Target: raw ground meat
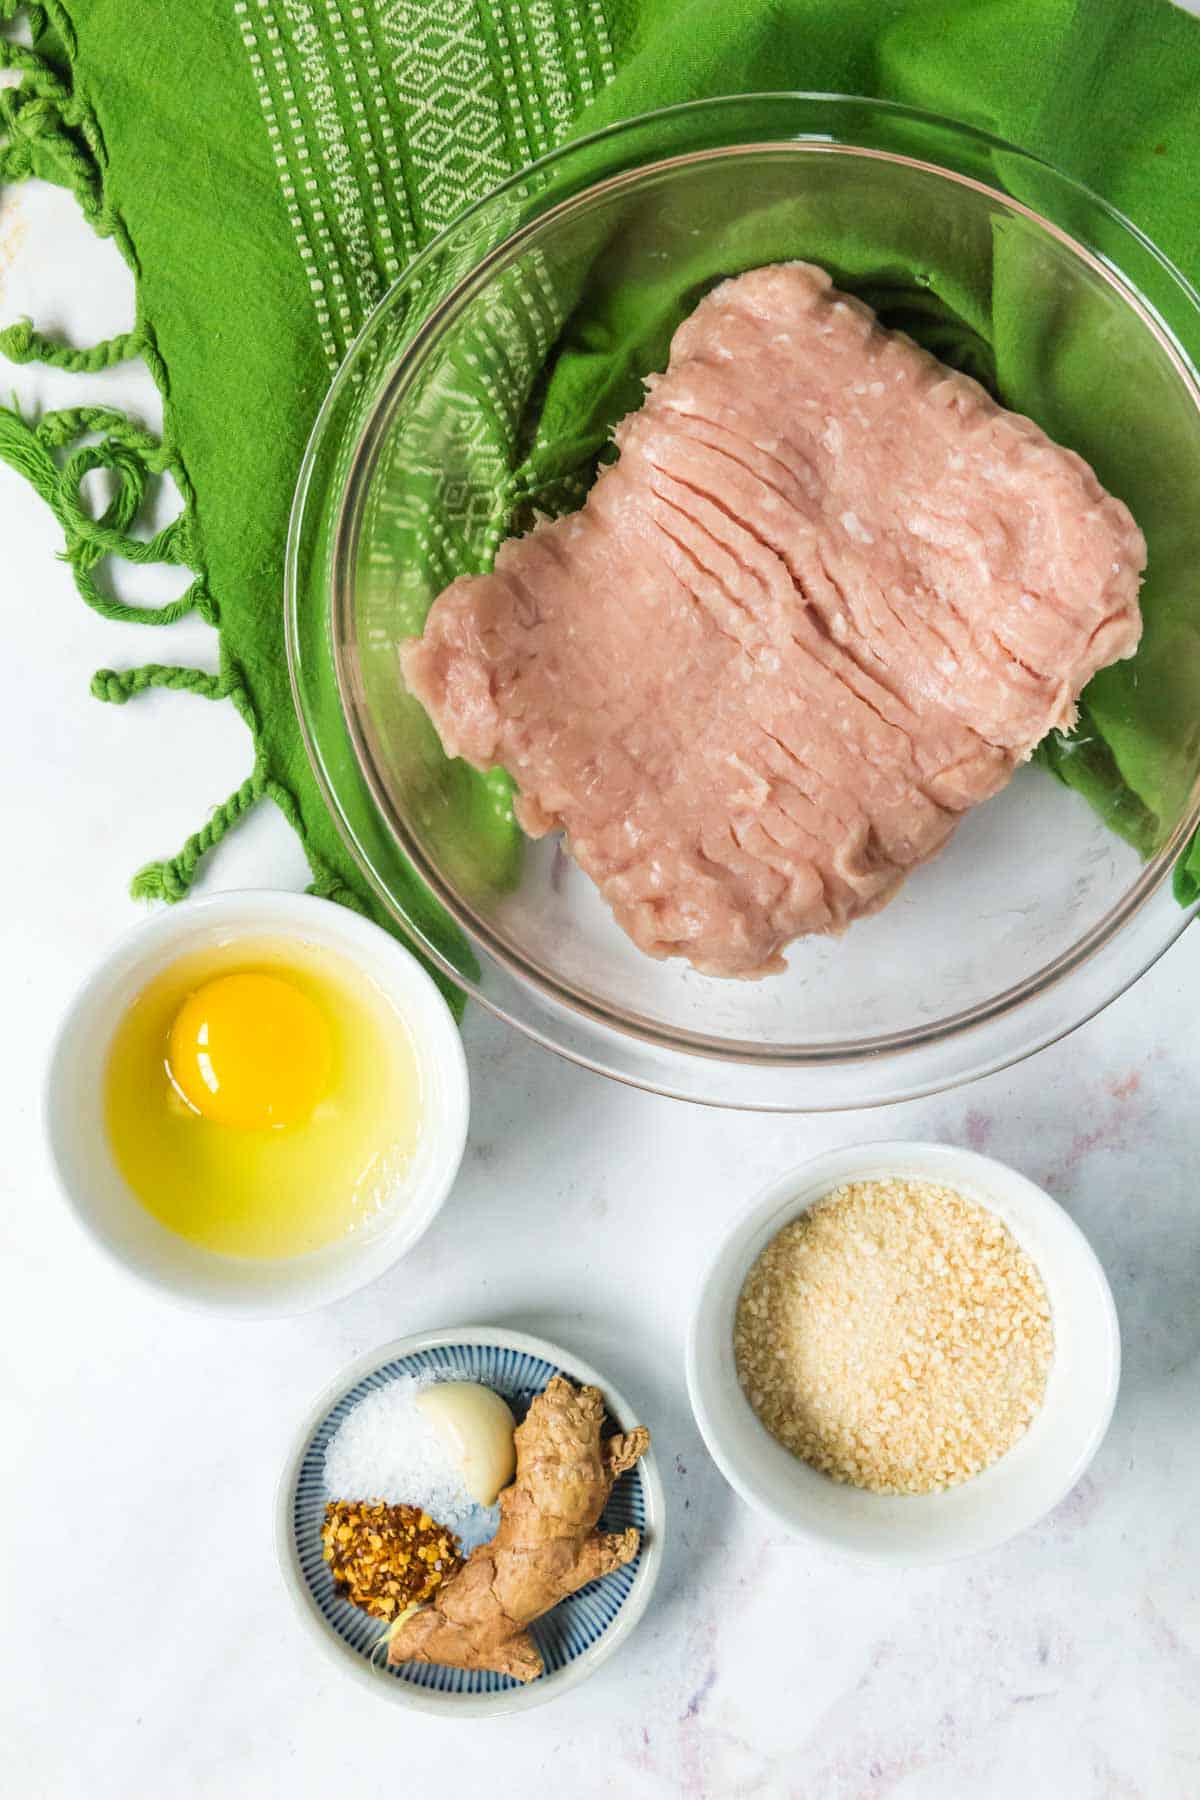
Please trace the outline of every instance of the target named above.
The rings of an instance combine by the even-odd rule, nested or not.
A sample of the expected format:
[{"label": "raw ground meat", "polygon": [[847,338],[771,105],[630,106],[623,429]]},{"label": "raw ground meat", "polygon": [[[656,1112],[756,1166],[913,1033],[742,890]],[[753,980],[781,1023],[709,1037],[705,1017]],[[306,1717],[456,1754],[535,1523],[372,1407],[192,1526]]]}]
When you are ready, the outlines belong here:
[{"label": "raw ground meat", "polygon": [[521,826],[534,837],[559,828],[629,934],[651,956],[683,956],[705,974],[750,977],[781,969],[785,946],[801,933],[837,932],[890,899],[908,871],[943,847],[964,810],[994,794],[1051,727],[1071,725],[1078,693],[1097,669],[1137,648],[1144,541],[1132,518],[1079,457],[878,322],[813,265],[764,267],[718,286],[675,333],[667,373],[649,379],[647,402],[616,429],[619,460],[599,477],[582,509],[503,545],[492,574],[455,580],[433,605],[423,635],[400,649],[406,683],[430,713],[448,754],[512,774]]}]

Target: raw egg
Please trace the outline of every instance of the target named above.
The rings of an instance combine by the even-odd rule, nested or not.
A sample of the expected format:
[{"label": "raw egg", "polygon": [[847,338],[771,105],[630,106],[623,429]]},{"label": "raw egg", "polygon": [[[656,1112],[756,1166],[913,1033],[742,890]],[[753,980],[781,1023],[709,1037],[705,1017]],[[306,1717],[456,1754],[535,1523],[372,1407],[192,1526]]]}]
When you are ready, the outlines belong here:
[{"label": "raw egg", "polygon": [[313,998],[284,976],[253,971],[230,974],[206,982],[183,1002],[170,1030],[167,1061],[169,1077],[184,1100],[204,1119],[242,1129],[288,1128],[308,1118],[328,1089],[332,1063],[331,1030],[325,1013]]},{"label": "raw egg", "polygon": [[106,1069],[106,1119],[111,1147],[121,1173],[142,1202],[167,1228],[220,1255],[287,1258],[312,1252],[347,1236],[379,1229],[403,1206],[405,1177],[417,1145],[422,1112],[417,1057],[404,1020],[389,998],[345,956],[302,941],[256,939],[225,943],[181,959],[155,976],[116,1026]]}]

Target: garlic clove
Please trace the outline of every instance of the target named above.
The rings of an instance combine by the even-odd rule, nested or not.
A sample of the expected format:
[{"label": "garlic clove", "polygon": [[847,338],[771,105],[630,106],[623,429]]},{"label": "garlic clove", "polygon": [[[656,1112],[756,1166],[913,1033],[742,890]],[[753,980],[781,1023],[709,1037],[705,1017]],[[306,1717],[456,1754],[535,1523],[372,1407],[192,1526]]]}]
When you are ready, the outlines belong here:
[{"label": "garlic clove", "polygon": [[418,1394],[416,1403],[460,1467],[466,1490],[477,1503],[490,1506],[514,1475],[516,1463],[514,1436],[515,1420],[505,1401],[491,1389],[473,1381],[436,1382]]}]

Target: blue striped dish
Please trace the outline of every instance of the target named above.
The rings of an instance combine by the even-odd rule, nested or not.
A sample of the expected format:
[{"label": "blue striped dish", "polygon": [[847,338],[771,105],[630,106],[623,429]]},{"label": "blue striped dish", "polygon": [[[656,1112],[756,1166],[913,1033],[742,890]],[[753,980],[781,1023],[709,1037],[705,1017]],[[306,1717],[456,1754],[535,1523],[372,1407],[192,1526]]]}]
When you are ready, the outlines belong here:
[{"label": "blue striped dish", "polygon": [[[536,1339],[495,1329],[434,1332],[392,1345],[355,1363],[323,1397],[307,1422],[280,1488],[278,1524],[282,1570],[290,1588],[327,1647],[380,1691],[422,1709],[465,1713],[513,1711],[535,1703],[583,1678],[632,1628],[648,1601],[661,1555],[663,1498],[651,1452],[616,1483],[600,1523],[605,1531],[637,1527],[643,1544],[635,1561],[568,1597],[530,1628],[545,1662],[545,1675],[529,1685],[491,1671],[467,1671],[414,1663],[390,1666],[374,1650],[385,1627],[336,1593],[322,1550],[320,1533],[328,1494],[324,1482],[324,1458],[329,1441],[357,1403],[399,1376],[432,1373],[440,1377],[484,1382],[506,1398],[519,1422],[533,1398],[556,1373],[601,1388],[613,1428],[626,1429],[638,1422],[609,1383],[566,1352]],[[466,1548],[490,1535],[492,1516],[481,1508],[479,1521],[467,1520],[459,1530]]]}]

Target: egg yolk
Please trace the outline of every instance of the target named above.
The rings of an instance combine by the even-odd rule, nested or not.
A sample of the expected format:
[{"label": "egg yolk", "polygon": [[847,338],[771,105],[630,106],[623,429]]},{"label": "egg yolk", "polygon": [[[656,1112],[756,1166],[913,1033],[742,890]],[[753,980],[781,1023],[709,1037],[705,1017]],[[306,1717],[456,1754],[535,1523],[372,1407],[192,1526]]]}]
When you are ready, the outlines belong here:
[{"label": "egg yolk", "polygon": [[332,1063],[331,1031],[321,1008],[295,984],[274,974],[243,972],[212,979],[190,995],[178,1011],[169,1034],[167,1072],[176,1089],[195,1112],[213,1123],[249,1130],[283,1128],[307,1119],[328,1089]]}]

